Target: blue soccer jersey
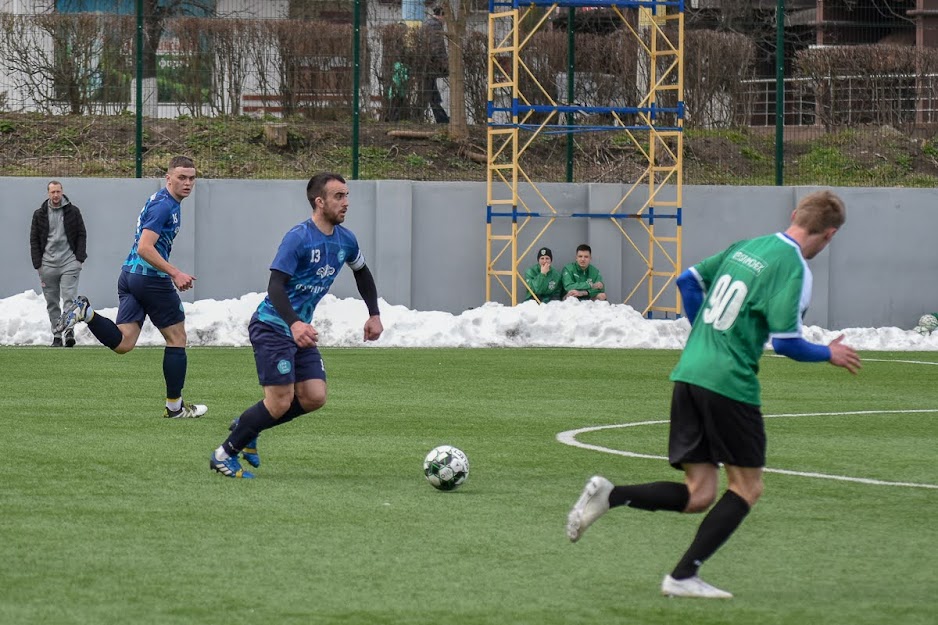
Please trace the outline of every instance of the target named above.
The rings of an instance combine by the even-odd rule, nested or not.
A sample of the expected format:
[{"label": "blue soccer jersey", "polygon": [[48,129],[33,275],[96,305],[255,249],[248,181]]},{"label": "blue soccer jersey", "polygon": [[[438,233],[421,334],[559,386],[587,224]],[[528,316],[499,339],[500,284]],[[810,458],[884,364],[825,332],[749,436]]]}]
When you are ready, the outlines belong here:
[{"label": "blue soccer jersey", "polygon": [[169,261],[173,241],[181,226],[181,208],[180,204],[167,189],[163,188],[148,199],[138,218],[134,242],[129,254],[123,264],[122,271],[144,275],[167,277],[166,273],[156,269],[138,254],[138,246],[143,229],[150,230],[158,234],[158,239],[155,245],[155,249],[164,260]]},{"label": "blue soccer jersey", "polygon": [[[324,235],[310,219],[291,229],[284,237],[270,268],[291,276],[286,284],[286,290],[293,308],[301,320],[310,324],[316,306],[329,290],[343,265],[347,264],[354,270],[362,269],[366,262],[360,251],[357,239],[351,231],[337,224],[332,235]],[[292,336],[289,326],[279,315],[267,296],[257,308],[257,319],[281,330],[288,335]]]}]

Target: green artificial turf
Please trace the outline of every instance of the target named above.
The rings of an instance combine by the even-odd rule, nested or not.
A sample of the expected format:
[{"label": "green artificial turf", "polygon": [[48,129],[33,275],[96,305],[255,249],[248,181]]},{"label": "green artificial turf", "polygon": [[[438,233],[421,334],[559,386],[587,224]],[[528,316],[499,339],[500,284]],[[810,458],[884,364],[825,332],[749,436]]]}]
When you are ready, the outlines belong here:
[{"label": "green artificial turf", "polygon": [[[729,542],[701,569],[704,579],[737,595],[732,601],[673,600],[659,596],[658,586],[688,545],[702,517],[615,508],[575,545],[563,533],[566,515],[588,476],[598,472],[621,484],[681,478],[664,460],[629,457],[563,445],[556,434],[574,429],[667,419],[674,351],[539,349],[323,349],[330,387],[327,407],[260,436],[261,466],[256,480],[230,480],[208,470],[208,454],[224,440],[230,420],[261,397],[250,349],[190,348],[186,400],[207,404],[210,412],[200,420],[163,420],[162,350],[142,348],[122,357],[91,348],[0,348],[0,419],[4,462],[0,477],[0,624],[399,624],[722,624],[933,624],[938,610],[935,550],[938,539],[938,486],[936,366],[898,360],[938,362],[938,354],[871,353],[857,378],[831,366],[763,358],[764,414],[839,413],[768,418],[769,468],[888,482],[884,485],[768,472],[764,497]],[[666,453],[666,423],[584,432],[577,441],[614,450],[661,456]],[[469,480],[455,493],[436,492],[422,476],[422,457],[439,443],[459,446],[471,460]]]}]

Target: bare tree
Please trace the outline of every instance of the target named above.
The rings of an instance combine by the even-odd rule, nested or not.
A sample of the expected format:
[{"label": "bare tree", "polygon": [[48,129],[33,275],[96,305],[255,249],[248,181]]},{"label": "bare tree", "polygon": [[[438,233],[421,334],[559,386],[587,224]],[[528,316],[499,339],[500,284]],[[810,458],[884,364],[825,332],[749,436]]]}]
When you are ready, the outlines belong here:
[{"label": "bare tree", "polygon": [[16,15],[4,13],[0,15],[0,63],[14,87],[23,94],[28,104],[48,113],[65,112],[73,114],[123,111],[128,106],[130,65],[127,45],[132,29],[132,21],[129,17],[116,15],[43,13],[30,15]]},{"label": "bare tree", "polygon": [[449,135],[455,141],[466,141],[469,135],[466,111],[465,82],[465,67],[463,43],[468,37],[468,22],[472,6],[469,0],[445,0],[443,4],[448,50],[450,98],[450,110]]},{"label": "bare tree", "polygon": [[166,31],[168,18],[197,14],[213,15],[215,3],[211,0],[143,0],[144,37],[142,55],[143,98],[144,114],[150,116],[156,116],[158,98],[157,87],[157,54],[161,40]]}]

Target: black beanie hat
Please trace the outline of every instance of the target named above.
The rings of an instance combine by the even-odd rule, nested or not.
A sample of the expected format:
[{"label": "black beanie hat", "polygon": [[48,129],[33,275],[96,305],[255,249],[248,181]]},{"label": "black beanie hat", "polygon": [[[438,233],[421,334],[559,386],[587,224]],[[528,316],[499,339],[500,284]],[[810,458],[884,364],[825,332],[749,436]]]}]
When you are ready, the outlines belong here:
[{"label": "black beanie hat", "polygon": [[542,256],[548,256],[551,260],[553,259],[552,255],[552,251],[548,248],[544,247],[539,249],[537,257],[538,259]]}]

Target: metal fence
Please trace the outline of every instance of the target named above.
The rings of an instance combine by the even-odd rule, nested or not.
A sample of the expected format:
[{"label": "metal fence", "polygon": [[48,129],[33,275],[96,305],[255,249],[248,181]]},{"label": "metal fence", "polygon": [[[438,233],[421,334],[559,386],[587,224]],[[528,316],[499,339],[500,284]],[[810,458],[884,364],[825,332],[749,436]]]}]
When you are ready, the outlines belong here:
[{"label": "metal fence", "polygon": [[[485,179],[488,5],[481,1],[363,0],[0,0],[0,175],[156,175],[177,151],[197,156],[202,174],[213,177],[303,178],[313,169],[338,169],[360,178]],[[933,126],[938,114],[938,8],[932,0],[807,1],[702,0],[687,4],[684,71],[688,160],[684,180],[698,184],[777,184],[772,163],[784,163],[784,184],[811,184],[933,184],[938,172]],[[625,104],[642,93],[642,53],[615,14],[627,13],[626,27],[641,28],[637,4],[596,1],[597,7],[543,9],[544,23],[525,46],[526,59],[551,97],[564,101],[573,68],[573,103],[584,106]],[[885,125],[911,140],[904,152],[885,157],[902,162],[877,178],[844,175],[843,167],[800,169],[795,164],[845,131],[879,137]],[[631,157],[613,137],[581,134],[570,151],[562,138],[536,146],[529,158],[541,158],[537,173],[546,180],[610,181],[610,162]],[[785,6],[780,30],[778,6]]]},{"label": "metal fence", "polygon": [[[784,80],[784,120],[786,126],[802,127],[825,126],[829,128],[840,127],[858,127],[871,124],[887,124],[900,128],[938,123],[938,74],[929,74],[919,77],[911,75],[849,76],[830,76],[820,84],[808,78],[790,78]],[[775,126],[777,82],[773,79],[752,79],[744,82],[744,97],[751,107],[749,115],[750,125],[754,127]]]}]

